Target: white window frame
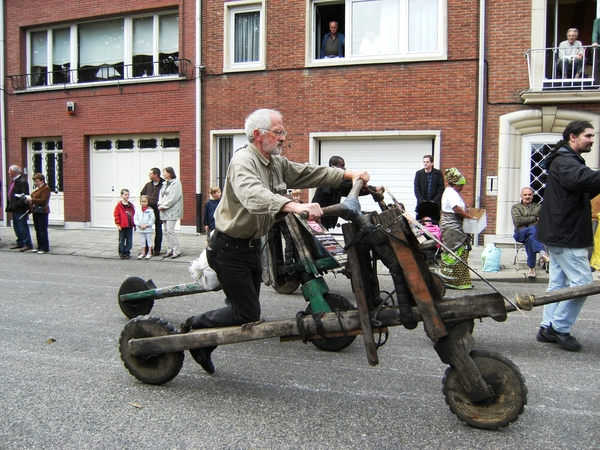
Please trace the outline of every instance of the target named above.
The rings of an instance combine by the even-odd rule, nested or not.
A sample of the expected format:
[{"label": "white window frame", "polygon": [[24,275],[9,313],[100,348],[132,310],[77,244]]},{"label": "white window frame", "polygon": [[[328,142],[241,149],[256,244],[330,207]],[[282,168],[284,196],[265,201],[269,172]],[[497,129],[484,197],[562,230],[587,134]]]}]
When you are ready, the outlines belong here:
[{"label": "white window frame", "polygon": [[[131,73],[131,66],[125,68],[122,79],[111,81],[87,82],[79,83],[77,70],[79,66],[78,53],[79,42],[78,37],[78,26],[87,23],[95,23],[100,22],[104,20],[92,20],[88,21],[66,24],[49,27],[33,28],[26,31],[26,65],[28,75],[32,72],[31,37],[32,33],[43,31],[47,31],[47,59],[48,77],[46,85],[34,86],[30,84],[28,90],[51,89],[62,88],[63,84],[53,84],[52,73],[52,44],[53,30],[58,29],[70,28],[70,60],[71,78],[68,84],[72,87],[76,86],[85,87],[121,82],[138,82],[157,81],[167,79],[179,78],[179,74],[158,75],[158,63],[155,64],[155,75],[147,78],[134,77]],[[159,30],[160,16],[179,14],[178,9],[158,12],[141,14],[115,18],[124,20],[123,65],[132,64],[133,58],[133,20],[142,17],[153,17],[153,61],[159,61]],[[179,43],[179,30],[177,39]]]},{"label": "white window frame", "polygon": [[[263,1],[250,0],[242,1],[228,2],[224,4],[224,35],[223,44],[224,64],[223,68],[224,72],[235,72],[265,70],[266,66],[266,9]],[[259,60],[250,62],[234,63],[235,27],[235,15],[241,13],[247,13],[250,12],[260,12],[260,37]]]},{"label": "white window frame", "polygon": [[[405,32],[399,37],[400,52],[393,54],[361,55],[352,55],[352,5],[355,0],[345,0],[345,29],[343,33],[345,37],[345,58],[332,58],[318,59],[319,55],[314,55],[314,50],[317,46],[315,40],[319,40],[319,48],[321,38],[317,35],[316,6],[339,3],[339,0],[306,0],[306,15],[307,19],[306,26],[305,65],[311,67],[345,65],[390,63],[420,61],[431,61],[446,60],[448,56],[448,5],[447,0],[439,0],[438,7],[438,47],[436,51],[408,52],[408,26],[401,27]],[[407,21],[406,17],[408,13],[408,0],[398,0],[400,4],[400,20]],[[321,25],[327,27],[327,23]]]}]

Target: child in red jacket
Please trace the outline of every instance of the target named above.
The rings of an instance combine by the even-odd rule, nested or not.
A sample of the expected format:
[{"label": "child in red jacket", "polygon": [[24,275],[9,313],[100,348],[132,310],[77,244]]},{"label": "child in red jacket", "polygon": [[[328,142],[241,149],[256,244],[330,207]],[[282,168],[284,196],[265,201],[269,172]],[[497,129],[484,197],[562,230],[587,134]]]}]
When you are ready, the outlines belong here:
[{"label": "child in red jacket", "polygon": [[126,189],[122,189],[120,193],[121,195],[121,201],[116,206],[114,212],[115,223],[119,231],[119,256],[121,260],[126,259],[130,259],[130,252],[132,247],[133,231],[135,227],[134,220],[135,209],[133,204],[129,202],[130,191]]}]

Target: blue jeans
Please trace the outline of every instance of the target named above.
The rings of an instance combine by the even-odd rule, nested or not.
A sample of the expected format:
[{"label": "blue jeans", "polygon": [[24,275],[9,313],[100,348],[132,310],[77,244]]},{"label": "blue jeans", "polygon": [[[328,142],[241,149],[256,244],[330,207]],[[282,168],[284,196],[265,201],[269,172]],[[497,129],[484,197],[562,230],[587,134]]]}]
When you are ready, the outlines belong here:
[{"label": "blue jeans", "polygon": [[17,245],[19,248],[28,247],[32,248],[33,246],[27,221],[27,215],[21,219],[20,218],[24,213],[24,211],[12,212],[13,229],[17,238]]},{"label": "blue jeans", "polygon": [[127,228],[122,228],[119,232],[119,254],[125,256],[130,256],[130,252],[132,247],[133,231],[132,226]]},{"label": "blue jeans", "polygon": [[[588,260],[588,253],[586,248],[571,248],[547,245],[550,257],[549,281],[547,292],[553,291],[568,287],[574,287],[591,283],[593,279]],[[546,327],[550,325],[557,331],[563,333],[569,333],[579,314],[587,297],[582,297],[544,305],[542,326]]]},{"label": "blue jeans", "polygon": [[536,238],[537,227],[534,225],[518,230],[514,233],[513,238],[518,242],[524,243],[526,251],[527,257],[527,266],[530,268],[535,268],[536,264],[536,254],[544,249],[543,245],[539,242]]}]

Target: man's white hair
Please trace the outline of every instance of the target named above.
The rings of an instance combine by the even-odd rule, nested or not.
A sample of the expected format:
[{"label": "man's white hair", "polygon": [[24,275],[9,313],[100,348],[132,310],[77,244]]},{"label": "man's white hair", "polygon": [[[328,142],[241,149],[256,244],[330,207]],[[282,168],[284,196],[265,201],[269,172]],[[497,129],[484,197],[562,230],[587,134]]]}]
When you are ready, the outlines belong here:
[{"label": "man's white hair", "polygon": [[245,125],[245,132],[248,140],[251,144],[254,140],[254,130],[259,130],[261,134],[263,134],[272,127],[272,116],[275,115],[282,117],[282,115],[279,111],[270,109],[258,109],[252,113],[246,118]]}]

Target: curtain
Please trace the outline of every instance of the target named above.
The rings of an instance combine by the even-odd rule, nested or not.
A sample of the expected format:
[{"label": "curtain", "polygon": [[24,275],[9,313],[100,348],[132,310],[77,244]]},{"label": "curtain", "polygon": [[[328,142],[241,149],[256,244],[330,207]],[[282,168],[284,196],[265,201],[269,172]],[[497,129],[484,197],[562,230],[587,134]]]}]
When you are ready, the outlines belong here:
[{"label": "curtain", "polygon": [[168,15],[161,15],[159,19],[159,53],[169,54],[178,52],[179,47],[178,14],[170,14]]},{"label": "curtain", "polygon": [[244,13],[236,13],[234,25],[234,63],[238,63],[259,61],[260,51],[260,11]]},{"label": "curtain", "polygon": [[408,0],[408,52],[417,52],[434,51],[438,50],[438,23],[439,19],[438,14],[438,0]]},{"label": "curtain", "polygon": [[148,17],[138,18],[133,20],[133,37],[132,52],[133,56],[144,55],[153,56],[153,16]]},{"label": "curtain", "polygon": [[47,41],[47,31],[45,30],[43,31],[35,32],[31,33],[30,37],[31,41],[31,63],[32,67],[35,66],[47,67],[47,52],[48,48]]},{"label": "curtain", "polygon": [[105,64],[112,65],[124,62],[124,21],[122,18],[111,20],[82,24],[78,26],[79,38],[79,66],[99,66]]},{"label": "curtain", "polygon": [[70,28],[64,28],[60,29],[54,29],[52,32],[53,45],[52,46],[52,60],[54,65],[62,65],[70,62]]}]

